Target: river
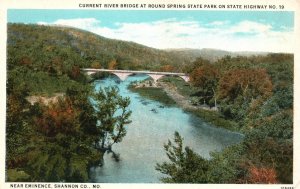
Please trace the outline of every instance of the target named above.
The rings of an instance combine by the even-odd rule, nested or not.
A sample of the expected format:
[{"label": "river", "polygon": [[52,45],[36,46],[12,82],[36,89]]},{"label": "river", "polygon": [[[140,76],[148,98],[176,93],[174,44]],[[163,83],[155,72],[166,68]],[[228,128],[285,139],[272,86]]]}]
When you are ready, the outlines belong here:
[{"label": "river", "polygon": [[184,138],[184,145],[189,146],[196,152],[206,158],[210,158],[209,153],[213,151],[219,151],[228,146],[240,142],[243,137],[241,134],[232,132],[209,125],[193,115],[186,113],[181,109],[177,107],[162,107],[159,102],[154,101],[143,98],[137,94],[132,92],[127,89],[128,85],[133,81],[145,79],[147,77],[142,75],[138,76],[129,76],[125,81],[119,82],[117,78],[113,77],[95,81],[95,85],[96,89],[107,86],[116,86],[120,89],[120,94],[125,97],[130,97],[131,101],[129,108],[132,112],[131,118],[132,122],[127,126],[127,134],[121,143],[116,144],[112,147],[114,151],[120,155],[120,161],[116,162],[111,156],[113,154],[104,154],[104,164],[100,167],[95,167],[90,170],[91,178],[91,182],[104,183],[160,183],[159,177],[165,176],[155,170],[156,163],[160,163],[168,160],[163,146],[170,138],[173,141],[175,131],[178,131],[180,135]]}]

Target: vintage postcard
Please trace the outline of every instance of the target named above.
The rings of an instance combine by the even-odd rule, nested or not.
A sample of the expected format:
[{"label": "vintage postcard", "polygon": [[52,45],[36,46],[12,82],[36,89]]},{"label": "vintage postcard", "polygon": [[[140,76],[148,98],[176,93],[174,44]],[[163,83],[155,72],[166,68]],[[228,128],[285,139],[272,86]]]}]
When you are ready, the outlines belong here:
[{"label": "vintage postcard", "polygon": [[156,2],[148,0],[138,1],[97,0],[55,1],[36,0],[10,1],[1,1],[1,115],[1,189],[26,188],[152,188],[185,188],[265,188],[290,189],[299,187],[299,144],[297,123],[299,118],[297,98],[299,59],[299,2],[295,1],[166,1]]}]

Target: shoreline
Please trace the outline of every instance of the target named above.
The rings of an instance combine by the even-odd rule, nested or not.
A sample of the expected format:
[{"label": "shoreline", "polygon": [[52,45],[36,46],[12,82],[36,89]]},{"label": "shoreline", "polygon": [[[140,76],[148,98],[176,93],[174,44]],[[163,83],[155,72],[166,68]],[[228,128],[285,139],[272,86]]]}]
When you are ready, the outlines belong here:
[{"label": "shoreline", "polygon": [[196,106],[191,104],[189,99],[185,96],[179,93],[176,87],[176,86],[166,83],[168,82],[157,81],[156,83],[151,81],[152,80],[146,80],[136,84],[132,85],[131,88],[134,89],[139,89],[152,88],[156,90],[158,89],[162,89],[168,96],[169,97],[174,100],[177,105],[181,108],[185,110],[201,110],[199,109],[210,111],[217,111],[217,109],[213,107],[214,108],[211,108],[207,106]]},{"label": "shoreline", "polygon": [[[223,117],[222,116],[217,109],[213,108],[197,106],[192,105],[189,100],[186,96],[180,94],[177,87],[172,84],[171,84],[164,82],[158,81],[157,83],[153,83],[152,81],[147,80],[140,83],[131,86],[131,87],[128,88],[134,92],[138,93],[146,98],[152,98],[147,95],[143,94],[140,90],[133,90],[136,89],[146,89],[150,92],[149,90],[152,90],[152,92],[159,90],[163,91],[167,97],[167,98],[171,98],[174,102],[174,105],[176,105],[184,111],[192,114],[198,117],[204,121],[208,123],[217,127],[224,128],[231,131],[240,132],[240,131],[236,122],[229,120],[228,120]],[[162,98],[152,97],[155,100],[164,103],[163,96]]]},{"label": "shoreline", "polygon": [[188,98],[184,96],[179,93],[175,86],[172,86],[164,82],[160,82],[160,86],[162,86],[161,88],[167,93],[169,97],[173,99],[182,109],[187,110],[202,110],[213,111],[217,111],[217,109],[213,107],[213,108],[202,106],[195,106],[191,104],[189,99]]}]

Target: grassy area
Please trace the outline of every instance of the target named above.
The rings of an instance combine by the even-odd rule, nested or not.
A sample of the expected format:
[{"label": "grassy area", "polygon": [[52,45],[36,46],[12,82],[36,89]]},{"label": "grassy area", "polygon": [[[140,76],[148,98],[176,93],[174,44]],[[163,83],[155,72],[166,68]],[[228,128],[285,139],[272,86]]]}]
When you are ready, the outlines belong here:
[{"label": "grassy area", "polygon": [[142,96],[149,99],[155,100],[167,106],[175,106],[176,104],[176,103],[173,99],[168,96],[164,90],[161,89],[163,88],[154,88],[150,87],[140,88],[129,87],[129,89],[133,92],[137,93]]},{"label": "grassy area", "polygon": [[239,131],[238,126],[238,125],[236,122],[224,119],[218,112],[211,111],[200,109],[196,110],[192,110],[188,109],[190,110],[185,110],[186,112],[191,113],[196,116],[200,118],[204,121],[211,124],[212,125],[223,128],[233,131]]},{"label": "grassy area", "polygon": [[176,77],[165,77],[160,80],[166,83],[168,83],[174,86],[176,86],[178,92],[182,95],[186,97],[188,97],[192,96],[197,92],[194,86],[193,88],[189,83],[185,82],[182,78]]}]

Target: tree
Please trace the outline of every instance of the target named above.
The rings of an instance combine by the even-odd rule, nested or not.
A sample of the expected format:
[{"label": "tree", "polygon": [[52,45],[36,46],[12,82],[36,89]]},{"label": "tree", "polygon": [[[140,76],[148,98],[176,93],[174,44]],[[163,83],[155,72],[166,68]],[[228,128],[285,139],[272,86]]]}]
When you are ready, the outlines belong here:
[{"label": "tree", "polygon": [[69,77],[75,80],[79,78],[81,75],[81,71],[79,66],[72,66],[72,68],[68,75],[69,75]]},{"label": "tree", "polygon": [[260,167],[263,165],[265,167],[271,167],[275,168],[277,175],[277,179],[282,183],[292,183],[293,165],[293,112],[290,108],[290,110],[283,110],[276,113],[271,116],[265,117],[260,118],[262,119],[256,119],[252,125],[252,129],[247,134],[243,142],[247,153],[247,156],[255,166]]},{"label": "tree", "polygon": [[249,107],[250,103],[257,99],[261,99],[261,103],[262,102],[272,95],[272,90],[273,86],[270,78],[268,74],[265,69],[258,69],[251,68],[247,69],[234,69],[227,72],[221,77],[218,87],[218,98],[222,100],[222,112],[228,117],[238,120],[240,120],[244,118]]},{"label": "tree", "polygon": [[7,87],[6,114],[6,153],[7,151],[6,158],[7,168],[14,168],[19,166],[24,163],[24,159],[22,152],[22,148],[26,140],[25,137],[27,133],[28,129],[27,130],[28,124],[28,113],[23,109],[29,109],[30,105],[25,98],[29,94],[28,88],[26,84],[22,83],[21,84],[17,83],[16,79],[10,75],[8,75]]},{"label": "tree", "polygon": [[31,58],[27,56],[23,56],[20,61],[20,64],[23,65],[28,65],[28,66],[32,64],[32,62]]},{"label": "tree", "polygon": [[161,66],[160,71],[165,72],[171,72],[175,70],[175,68],[171,65],[167,64],[169,65],[165,65]]},{"label": "tree", "polygon": [[210,100],[208,99],[214,98],[214,103],[215,109],[217,106],[217,97],[216,93],[219,79],[219,73],[218,69],[214,66],[210,64],[205,64],[195,69],[191,72],[190,77],[191,82],[194,86],[199,87],[203,96],[205,103],[205,100]]},{"label": "tree", "polygon": [[227,98],[231,100],[237,99],[236,98],[240,95],[242,95],[244,100],[246,100],[260,96],[264,97],[268,97],[271,95],[272,91],[272,83],[270,78],[265,69],[234,69],[225,74],[221,79],[219,87],[219,94],[220,98]]},{"label": "tree", "polygon": [[113,70],[117,68],[117,64],[118,65],[116,60],[111,60],[113,61],[110,61],[108,65],[108,69],[109,69]]},{"label": "tree", "polygon": [[187,146],[183,151],[183,139],[178,132],[175,132],[175,140],[174,138],[175,145],[169,140],[167,144],[164,145],[165,150],[168,157],[171,163],[165,162],[156,165],[156,169],[162,173],[168,175],[169,177],[160,178],[162,181],[168,183],[209,183],[209,178],[207,173],[209,169],[209,162],[194,152]]},{"label": "tree", "polygon": [[53,137],[60,133],[64,134],[68,134],[75,135],[79,132],[80,125],[77,120],[78,115],[79,111],[75,109],[69,99],[60,99],[59,98],[58,103],[52,103],[44,108],[43,114],[42,116],[37,118],[36,121],[37,129],[46,136],[51,137]]},{"label": "tree", "polygon": [[129,97],[124,98],[118,94],[119,90],[115,87],[106,87],[108,88],[101,89],[93,95],[94,99],[93,103],[95,103],[96,115],[98,122],[98,127],[100,135],[99,139],[95,141],[96,147],[103,151],[111,150],[112,145],[116,143],[121,142],[126,133],[125,125],[126,125],[132,122],[129,118],[131,114],[131,111],[127,109],[130,103]]},{"label": "tree", "polygon": [[36,104],[29,109],[29,112],[33,117],[30,125],[33,133],[28,137],[30,142],[28,147],[24,145],[28,148],[24,157],[27,157],[24,168],[29,175],[30,173],[30,181],[51,181],[84,182],[88,180],[89,176],[88,172],[91,166],[95,165],[99,165],[102,159],[102,153],[93,147],[93,143],[96,138],[97,132],[95,116],[93,115],[94,109],[89,103],[89,92],[88,88],[81,87],[67,89],[66,94],[56,102],[53,102],[46,105],[36,103]]},{"label": "tree", "polygon": [[101,68],[101,64],[97,61],[95,61],[91,63],[90,67],[96,69],[100,69]]},{"label": "tree", "polygon": [[259,184],[266,183],[270,184],[274,184],[278,183],[275,169],[273,168],[263,168],[265,167],[260,168],[253,166],[252,165],[249,169],[250,174],[249,175],[247,179],[247,183]]},{"label": "tree", "polygon": [[192,64],[193,65],[188,65],[183,68],[183,70],[184,72],[189,74],[194,70],[205,65],[212,64],[209,61],[200,57],[196,59]]}]

